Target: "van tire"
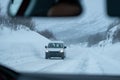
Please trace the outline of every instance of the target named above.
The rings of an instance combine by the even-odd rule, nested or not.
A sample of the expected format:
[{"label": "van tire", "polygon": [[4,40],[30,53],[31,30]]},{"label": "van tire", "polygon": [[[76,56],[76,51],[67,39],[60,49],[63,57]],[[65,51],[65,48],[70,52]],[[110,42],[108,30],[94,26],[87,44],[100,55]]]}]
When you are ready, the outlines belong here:
[{"label": "van tire", "polygon": [[45,59],[49,59],[49,56],[46,52]]},{"label": "van tire", "polygon": [[63,59],[66,57],[64,56],[60,57]]}]

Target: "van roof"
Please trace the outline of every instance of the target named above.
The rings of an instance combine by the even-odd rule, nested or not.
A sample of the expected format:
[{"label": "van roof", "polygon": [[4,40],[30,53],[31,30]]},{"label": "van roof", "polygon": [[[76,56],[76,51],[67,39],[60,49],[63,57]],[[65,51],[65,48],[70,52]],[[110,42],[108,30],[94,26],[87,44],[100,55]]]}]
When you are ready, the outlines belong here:
[{"label": "van roof", "polygon": [[51,43],[65,43],[62,41],[50,41],[52,42],[48,42]]}]

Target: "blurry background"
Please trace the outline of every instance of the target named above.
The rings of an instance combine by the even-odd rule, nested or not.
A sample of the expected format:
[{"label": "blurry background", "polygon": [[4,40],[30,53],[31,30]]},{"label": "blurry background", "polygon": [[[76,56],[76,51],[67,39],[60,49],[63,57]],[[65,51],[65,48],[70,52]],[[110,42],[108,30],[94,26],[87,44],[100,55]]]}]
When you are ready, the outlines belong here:
[{"label": "blurry background", "polygon": [[[90,1],[86,0],[81,0],[84,10],[83,14],[82,15],[78,17],[66,18],[58,18],[60,19],[52,18],[32,18],[32,22],[34,25],[34,30],[44,35],[44,31],[47,32],[51,32],[51,35],[55,35],[53,36],[55,37],[51,36],[51,40],[52,38],[55,39],[62,40],[66,42],[68,43],[66,44],[73,44],[83,42],[88,42],[90,46],[100,42],[101,40],[105,40],[106,38],[106,32],[111,25],[118,21],[117,19],[113,19],[109,18],[106,14],[106,5],[105,0],[98,0],[100,1],[94,0]],[[6,5],[7,5],[9,1],[7,0],[5,2],[1,1],[1,8],[2,8],[1,12],[5,14],[1,14],[3,15],[6,15],[6,11],[7,9]],[[92,40],[95,39],[96,35],[99,35],[99,40],[97,37],[97,40]],[[72,33],[72,37],[71,35]],[[18,1],[19,3],[19,0]],[[94,42],[95,41],[97,42]]]}]

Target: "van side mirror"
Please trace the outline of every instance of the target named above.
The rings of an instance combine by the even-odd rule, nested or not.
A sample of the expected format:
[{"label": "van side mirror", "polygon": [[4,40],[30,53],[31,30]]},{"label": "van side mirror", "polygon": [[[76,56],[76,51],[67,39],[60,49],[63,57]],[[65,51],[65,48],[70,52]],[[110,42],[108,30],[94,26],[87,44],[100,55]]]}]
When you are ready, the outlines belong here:
[{"label": "van side mirror", "polygon": [[48,48],[46,45],[45,48]]},{"label": "van side mirror", "polygon": [[64,46],[64,50],[65,49],[68,47]]}]

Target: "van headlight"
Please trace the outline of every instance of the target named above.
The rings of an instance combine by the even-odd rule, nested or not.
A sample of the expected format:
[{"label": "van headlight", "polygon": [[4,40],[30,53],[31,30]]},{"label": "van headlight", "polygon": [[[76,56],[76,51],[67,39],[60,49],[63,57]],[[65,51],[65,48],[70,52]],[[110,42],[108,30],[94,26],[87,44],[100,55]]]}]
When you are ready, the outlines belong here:
[{"label": "van headlight", "polygon": [[65,52],[63,51],[65,50],[60,50],[61,53]]},{"label": "van headlight", "polygon": [[48,53],[50,51],[47,50],[44,52]]}]

